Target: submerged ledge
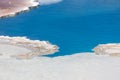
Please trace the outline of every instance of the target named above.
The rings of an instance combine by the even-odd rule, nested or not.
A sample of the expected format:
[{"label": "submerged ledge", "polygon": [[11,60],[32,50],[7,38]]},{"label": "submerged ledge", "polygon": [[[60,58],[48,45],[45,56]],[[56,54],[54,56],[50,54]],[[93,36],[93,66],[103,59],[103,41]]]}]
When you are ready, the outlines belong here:
[{"label": "submerged ledge", "polygon": [[50,54],[57,52],[59,48],[57,47],[59,46],[53,45],[47,41],[32,40],[28,39],[25,37],[14,37],[4,36],[0,36],[0,54],[2,58],[4,55],[5,59],[7,57],[11,58],[12,57],[23,59],[31,58],[36,56]]},{"label": "submerged ledge", "polygon": [[3,17],[14,16],[18,13],[20,12],[29,10],[30,7],[35,7],[39,5],[39,2],[36,0],[0,0],[0,17]]}]

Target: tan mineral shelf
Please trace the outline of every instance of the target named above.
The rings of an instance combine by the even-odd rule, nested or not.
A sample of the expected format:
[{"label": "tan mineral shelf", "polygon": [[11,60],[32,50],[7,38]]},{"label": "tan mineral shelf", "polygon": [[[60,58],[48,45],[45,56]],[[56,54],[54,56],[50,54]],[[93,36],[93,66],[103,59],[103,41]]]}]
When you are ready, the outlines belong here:
[{"label": "tan mineral shelf", "polygon": [[26,59],[39,56],[42,55],[50,54],[54,53],[58,51],[58,47],[55,45],[50,44],[48,41],[46,41],[32,40],[25,38],[27,37],[12,37],[4,36],[0,36],[0,57],[9,58],[14,58],[12,57],[22,59]]},{"label": "tan mineral shelf", "polygon": [[13,16],[22,11],[29,10],[30,7],[34,7],[40,5],[38,4],[40,3],[35,0],[0,0],[0,17]]},{"label": "tan mineral shelf", "polygon": [[94,52],[98,55],[106,55],[115,56],[119,56],[120,58],[120,43],[111,43],[107,44],[100,44],[93,49]]}]

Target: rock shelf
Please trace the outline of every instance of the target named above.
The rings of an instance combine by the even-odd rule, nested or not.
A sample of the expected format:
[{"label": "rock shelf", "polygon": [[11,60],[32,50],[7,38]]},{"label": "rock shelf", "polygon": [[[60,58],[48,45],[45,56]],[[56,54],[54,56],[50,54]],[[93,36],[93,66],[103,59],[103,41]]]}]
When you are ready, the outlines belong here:
[{"label": "rock shelf", "polygon": [[98,55],[106,55],[115,56],[119,56],[120,58],[120,43],[112,43],[108,44],[101,44],[94,48],[93,51],[96,51],[94,52]]},{"label": "rock shelf", "polygon": [[[26,58],[31,58],[37,56],[43,55],[50,54],[57,52],[59,48],[57,47],[59,46],[53,45],[47,41],[32,40],[28,39],[25,37],[14,37],[4,36],[0,36],[0,46],[1,44],[0,52],[1,54],[0,55],[4,55],[10,57],[21,58],[28,59]],[[12,53],[8,53],[11,52],[11,49],[13,49]],[[5,52],[6,52],[7,49],[7,53],[2,53]],[[3,44],[4,46],[2,49]],[[17,49],[17,53],[16,51]]]},{"label": "rock shelf", "polygon": [[0,0],[0,17],[14,16],[18,13],[22,11],[30,10],[29,9],[30,7],[34,7],[39,5],[39,2],[36,0]]}]

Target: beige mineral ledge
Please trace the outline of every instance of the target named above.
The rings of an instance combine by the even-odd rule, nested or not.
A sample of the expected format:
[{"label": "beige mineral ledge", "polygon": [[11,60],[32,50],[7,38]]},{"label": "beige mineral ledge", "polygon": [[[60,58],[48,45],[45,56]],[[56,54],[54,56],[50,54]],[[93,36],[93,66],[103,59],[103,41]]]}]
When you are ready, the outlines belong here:
[{"label": "beige mineral ledge", "polygon": [[119,56],[120,58],[120,43],[112,43],[108,44],[101,44],[94,48],[93,51],[98,55],[106,55],[115,56]]},{"label": "beige mineral ledge", "polygon": [[34,57],[42,55],[51,54],[57,52],[59,48],[55,45],[50,44],[48,41],[46,41],[32,40],[25,38],[27,37],[14,37],[4,36],[0,36],[0,58],[14,58],[12,57],[16,58],[25,59]]},{"label": "beige mineral ledge", "polygon": [[22,11],[30,10],[29,9],[30,7],[34,7],[39,5],[39,2],[36,0],[0,0],[0,17],[2,17],[13,16]]}]

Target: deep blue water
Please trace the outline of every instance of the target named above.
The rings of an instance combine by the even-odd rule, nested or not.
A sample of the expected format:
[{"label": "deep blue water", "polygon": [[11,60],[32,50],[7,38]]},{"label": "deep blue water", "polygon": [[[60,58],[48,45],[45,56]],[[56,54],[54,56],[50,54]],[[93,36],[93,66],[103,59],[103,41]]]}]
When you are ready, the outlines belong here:
[{"label": "deep blue water", "polygon": [[0,19],[0,35],[17,36],[26,36],[31,39],[47,40],[54,44],[58,45],[60,47],[60,51],[52,56],[67,55],[80,52],[90,52],[92,48],[99,44],[104,43],[115,43],[120,42],[120,1],[118,0],[100,0],[102,1],[94,0],[64,0],[63,2],[51,5],[43,6],[39,6],[39,7],[28,12],[22,13],[14,17]]}]

